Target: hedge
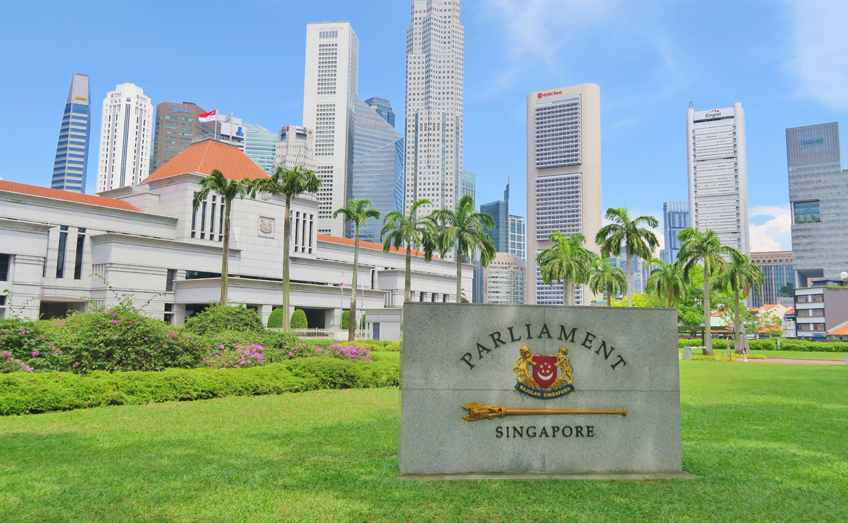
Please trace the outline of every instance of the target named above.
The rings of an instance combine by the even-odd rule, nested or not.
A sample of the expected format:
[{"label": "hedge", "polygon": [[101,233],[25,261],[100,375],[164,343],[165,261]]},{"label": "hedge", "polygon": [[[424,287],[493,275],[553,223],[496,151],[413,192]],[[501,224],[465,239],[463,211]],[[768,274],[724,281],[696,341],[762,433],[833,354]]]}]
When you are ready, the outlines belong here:
[{"label": "hedge", "polygon": [[283,326],[283,321],[284,317],[282,308],[275,308],[271,313],[268,320],[267,327],[270,328],[281,329]]},{"label": "hedge", "polygon": [[61,372],[39,373],[15,373],[0,375],[0,415],[15,415],[79,409],[113,405],[137,405],[170,401],[188,401],[233,396],[265,395],[326,389],[369,388],[399,386],[399,369],[396,361],[355,362],[332,358],[308,358],[251,368],[222,370],[202,369],[170,369],[159,372],[99,372],[83,375]]},{"label": "hedge", "polygon": [[291,317],[290,323],[291,329],[305,329],[309,327],[307,317],[305,311],[300,309],[296,309],[293,313]]},{"label": "hedge", "polygon": [[[814,342],[796,339],[781,339],[780,349],[778,349],[777,342],[778,338],[771,338],[762,340],[749,340],[749,348],[752,350],[765,350],[774,351],[778,350],[789,351],[812,352],[848,352],[848,342]],[[700,339],[678,339],[679,348],[690,347],[698,347],[703,346],[703,341]],[[713,350],[726,350],[728,341],[724,339],[713,339]],[[735,349],[735,344],[733,339],[729,339],[729,345],[730,349]]]}]

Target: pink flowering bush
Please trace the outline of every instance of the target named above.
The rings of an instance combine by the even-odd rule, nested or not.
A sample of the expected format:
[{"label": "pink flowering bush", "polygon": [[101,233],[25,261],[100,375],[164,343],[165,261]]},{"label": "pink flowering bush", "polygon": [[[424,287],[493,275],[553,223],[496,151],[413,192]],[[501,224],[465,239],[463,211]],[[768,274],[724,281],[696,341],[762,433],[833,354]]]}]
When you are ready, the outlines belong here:
[{"label": "pink flowering bush", "polygon": [[212,353],[201,361],[200,366],[215,369],[240,368],[253,367],[265,364],[264,348],[260,345],[253,344],[246,346],[236,342],[231,345],[222,344],[217,347],[212,349]]},{"label": "pink flowering bush", "polygon": [[370,349],[355,345],[347,346],[342,346],[337,343],[331,343],[328,350],[330,356],[356,361],[372,361],[372,357]]}]

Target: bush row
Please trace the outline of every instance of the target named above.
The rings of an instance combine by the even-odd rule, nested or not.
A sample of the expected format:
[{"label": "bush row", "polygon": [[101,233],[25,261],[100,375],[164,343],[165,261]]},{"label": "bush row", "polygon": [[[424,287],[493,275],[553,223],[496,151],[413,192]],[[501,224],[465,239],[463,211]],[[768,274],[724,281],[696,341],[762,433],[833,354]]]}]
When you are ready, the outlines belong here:
[{"label": "bush row", "polygon": [[0,375],[0,415],[14,415],[78,409],[112,405],[134,405],[172,401],[186,401],[233,396],[261,395],[327,389],[368,388],[396,386],[400,383],[398,363],[387,361],[361,362],[330,358],[311,358],[249,368],[221,370],[203,369],[170,369],[160,372],[124,372],[114,373],[99,371],[84,375],[60,372],[38,373],[17,373]]},{"label": "bush row", "polygon": [[[848,352],[848,342],[814,342],[796,339],[781,339],[779,350],[777,343],[778,338],[770,338],[763,340],[749,340],[749,346],[751,350],[765,350],[774,351],[778,350],[789,351],[814,352]],[[703,341],[700,339],[678,339],[679,348],[688,347],[698,347],[703,346]],[[726,349],[728,340],[720,339],[713,339],[713,350]],[[730,349],[735,349],[735,344],[733,339],[729,339],[729,343]]]},{"label": "bush row", "polygon": [[[725,355],[720,354],[715,356],[697,355],[692,354],[692,361],[714,361],[729,362],[729,358]],[[752,355],[748,355],[747,359],[767,359],[766,356],[754,354],[750,354]],[[733,357],[736,361],[742,357],[737,355]]]}]

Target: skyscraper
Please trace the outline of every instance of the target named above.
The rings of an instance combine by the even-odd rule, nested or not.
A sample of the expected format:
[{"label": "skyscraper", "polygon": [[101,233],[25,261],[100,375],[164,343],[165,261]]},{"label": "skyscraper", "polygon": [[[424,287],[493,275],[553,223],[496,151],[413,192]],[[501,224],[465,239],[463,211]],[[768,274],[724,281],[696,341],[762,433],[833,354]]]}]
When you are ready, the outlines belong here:
[{"label": "skyscraper", "polygon": [[842,163],[838,122],[786,129],[786,134],[789,189],[789,197],[792,208],[792,243],[794,259],[795,283],[797,288],[812,286],[812,280],[821,279],[839,280],[842,272],[848,271],[848,199],[848,173],[842,169]]},{"label": "skyscraper", "polygon": [[701,231],[711,229],[718,233],[723,245],[734,247],[746,254],[750,254],[744,112],[740,103],[734,103],[732,108],[696,112],[692,103],[687,110],[686,121],[689,198],[689,217],[691,226]]},{"label": "skyscraper", "polygon": [[462,167],[463,135],[463,83],[464,29],[460,22],[460,1],[412,0],[411,23],[407,33],[407,69],[405,122],[406,130],[406,167],[404,205],[407,211],[414,201],[425,198],[433,203],[421,207],[421,216],[426,215],[437,209],[454,209],[459,196]]},{"label": "skyscraper", "polygon": [[149,175],[153,126],[153,105],[141,88],[130,83],[126,83],[117,86],[115,90],[107,94],[103,102],[98,174],[97,191],[101,192],[125,186],[138,184]]},{"label": "skyscraper", "polygon": [[520,305],[525,303],[525,287],[526,277],[524,260],[513,254],[504,252],[498,252],[495,257],[484,270],[484,303],[499,304]]},{"label": "skyscraper", "polygon": [[526,222],[525,218],[513,215],[509,215],[509,253],[513,254],[526,261]]},{"label": "skyscraper", "polygon": [[214,130],[212,125],[197,121],[198,115],[207,112],[192,102],[162,102],[156,105],[152,154],[150,164],[150,170],[151,174],[184,150],[193,142],[208,138],[213,136]]},{"label": "skyscraper", "polygon": [[55,189],[59,189],[82,193],[85,191],[91,122],[90,118],[90,89],[88,75],[75,73],[72,78],[66,102],[55,156],[51,187]]},{"label": "skyscraper", "polygon": [[226,115],[216,114],[216,119],[212,124],[214,131],[214,138],[219,141],[233,145],[237,147],[244,152],[246,139],[246,128],[241,118],[236,118],[232,112]]},{"label": "skyscraper", "polygon": [[461,183],[459,199],[460,199],[465,195],[470,195],[476,206],[476,173],[463,168],[461,176]]},{"label": "skyscraper", "polygon": [[492,238],[497,252],[509,252],[510,240],[510,230],[509,225],[510,221],[509,206],[509,182],[504,191],[504,199],[481,205],[480,212],[491,215],[495,223],[494,229],[489,229],[484,226],[484,231]]},{"label": "skyscraper", "polygon": [[764,286],[760,289],[753,289],[751,293],[751,306],[756,308],[768,304],[776,304],[781,303],[790,308],[794,307],[794,288],[795,276],[793,268],[793,251],[776,251],[772,252],[751,252],[751,262],[760,268],[764,277]]},{"label": "skyscraper", "polygon": [[[586,247],[599,253],[594,239],[601,226],[602,211],[601,200],[600,87],[593,83],[530,93],[527,98],[527,207],[528,211],[527,250],[528,304],[563,305],[563,284],[545,285],[535,260],[538,253],[551,246],[548,236],[558,231],[567,237],[580,232],[587,238]],[[591,299],[584,300],[583,294],[587,289],[577,287],[576,304],[590,303]]]},{"label": "skyscraper", "polygon": [[303,165],[307,170],[316,171],[316,166],[313,155],[314,147],[314,134],[312,130],[301,126],[293,126],[289,125],[282,128],[278,131],[275,158],[275,167],[281,165],[289,169],[293,169],[297,165]]},{"label": "skyscraper", "polygon": [[364,102],[373,109],[393,127],[395,127],[395,114],[388,99],[377,97],[371,97]]},{"label": "skyscraper", "polygon": [[672,263],[676,261],[681,246],[681,242],[677,237],[680,232],[689,226],[689,204],[685,201],[669,201],[663,203],[663,227],[665,243],[665,248],[660,251],[660,256],[663,262],[667,264]]},{"label": "skyscraper", "polygon": [[[353,164],[352,168],[353,190],[353,198],[370,200],[373,208],[378,210],[382,217],[395,210],[403,211],[402,197],[403,193],[403,165],[404,143],[403,136],[376,111],[357,96],[355,100],[355,112],[353,130]],[[381,220],[369,220],[360,229],[360,239],[380,244]]]},{"label": "skyscraper", "polygon": [[277,134],[257,125],[244,123],[245,135],[244,151],[246,155],[269,175],[273,174],[275,167],[275,159],[277,140]]},{"label": "skyscraper", "polygon": [[332,219],[334,210],[345,206],[353,191],[352,169],[353,155],[353,136],[352,132],[358,84],[358,66],[359,44],[357,37],[348,21],[307,24],[303,121],[305,128],[314,129],[316,173],[323,183],[318,198],[320,203],[318,225],[318,233],[344,237],[345,229],[342,217]]}]

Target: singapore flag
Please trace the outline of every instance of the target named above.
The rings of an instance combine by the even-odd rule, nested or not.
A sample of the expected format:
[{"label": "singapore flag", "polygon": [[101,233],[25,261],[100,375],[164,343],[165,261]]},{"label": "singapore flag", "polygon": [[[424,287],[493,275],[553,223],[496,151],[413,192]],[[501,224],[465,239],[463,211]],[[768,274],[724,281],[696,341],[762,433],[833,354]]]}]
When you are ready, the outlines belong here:
[{"label": "singapore flag", "polygon": [[202,113],[201,112],[198,116],[198,121],[201,122],[206,122],[215,121],[216,119],[217,113],[217,109],[214,110],[210,112]]}]

